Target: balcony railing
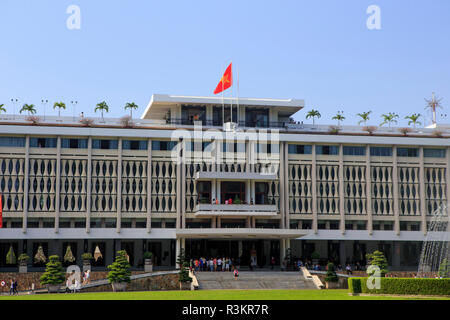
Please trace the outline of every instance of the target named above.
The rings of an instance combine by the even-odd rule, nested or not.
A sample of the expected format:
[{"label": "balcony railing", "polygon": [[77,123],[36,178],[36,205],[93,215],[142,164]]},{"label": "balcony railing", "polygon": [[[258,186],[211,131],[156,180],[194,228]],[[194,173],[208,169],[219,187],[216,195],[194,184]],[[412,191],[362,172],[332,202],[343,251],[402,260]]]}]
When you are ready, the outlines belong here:
[{"label": "balcony railing", "polygon": [[[201,119],[197,120],[191,119],[183,119],[171,118],[166,120],[166,124],[177,125],[193,125],[197,122],[201,122],[203,126],[215,126],[222,127],[223,124],[222,121],[214,120],[207,120]],[[258,128],[285,128],[289,122],[285,121],[271,122],[247,121],[239,121],[238,125],[241,127]]]},{"label": "balcony railing", "polygon": [[197,204],[194,209],[194,213],[201,215],[264,215],[264,216],[277,214],[277,206],[268,204]]}]

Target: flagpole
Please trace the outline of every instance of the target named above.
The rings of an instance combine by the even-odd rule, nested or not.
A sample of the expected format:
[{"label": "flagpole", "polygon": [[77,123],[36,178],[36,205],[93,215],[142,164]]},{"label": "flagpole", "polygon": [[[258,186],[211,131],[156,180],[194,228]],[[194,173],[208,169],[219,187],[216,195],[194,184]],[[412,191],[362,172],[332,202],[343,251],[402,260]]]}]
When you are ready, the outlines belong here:
[{"label": "flagpole", "polygon": [[237,116],[238,126],[240,121],[239,104],[239,72],[238,67],[236,67],[237,75]]},{"label": "flagpole", "polygon": [[223,81],[223,77],[222,75],[221,81],[222,89],[222,93],[221,91],[222,95],[222,120],[223,124],[222,127],[223,127],[225,122],[224,115],[224,94],[223,90],[224,86]]},{"label": "flagpole", "polygon": [[[230,119],[231,121],[229,122],[233,122],[232,114],[233,110],[232,108],[233,106],[233,68],[231,67],[231,95],[230,112]],[[232,67],[232,62],[231,65]]]}]

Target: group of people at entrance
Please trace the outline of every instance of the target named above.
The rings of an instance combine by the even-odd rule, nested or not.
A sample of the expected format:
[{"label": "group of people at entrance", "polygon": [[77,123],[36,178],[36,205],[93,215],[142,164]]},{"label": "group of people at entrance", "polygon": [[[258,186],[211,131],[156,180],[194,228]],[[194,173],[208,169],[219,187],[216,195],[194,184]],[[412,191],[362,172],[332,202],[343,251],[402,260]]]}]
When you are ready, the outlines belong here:
[{"label": "group of people at entrance", "polygon": [[191,259],[190,264],[191,270],[198,271],[211,271],[209,272],[218,271],[232,271],[240,266],[240,259],[235,259],[226,257],[218,258],[212,258],[206,259],[205,257],[201,257],[197,259]]}]

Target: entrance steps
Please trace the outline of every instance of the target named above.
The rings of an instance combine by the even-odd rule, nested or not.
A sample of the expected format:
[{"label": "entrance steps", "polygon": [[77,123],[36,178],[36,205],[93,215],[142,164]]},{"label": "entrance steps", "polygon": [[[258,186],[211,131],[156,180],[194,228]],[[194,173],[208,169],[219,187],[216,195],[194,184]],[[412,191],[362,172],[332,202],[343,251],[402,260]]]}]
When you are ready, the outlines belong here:
[{"label": "entrance steps", "polygon": [[243,290],[248,289],[318,289],[311,280],[305,278],[301,272],[288,272],[266,271],[258,271],[254,272],[250,271],[241,271],[237,280],[234,279],[233,272],[196,272],[196,276],[198,281],[199,286],[198,288],[202,290],[227,289],[239,289]]}]

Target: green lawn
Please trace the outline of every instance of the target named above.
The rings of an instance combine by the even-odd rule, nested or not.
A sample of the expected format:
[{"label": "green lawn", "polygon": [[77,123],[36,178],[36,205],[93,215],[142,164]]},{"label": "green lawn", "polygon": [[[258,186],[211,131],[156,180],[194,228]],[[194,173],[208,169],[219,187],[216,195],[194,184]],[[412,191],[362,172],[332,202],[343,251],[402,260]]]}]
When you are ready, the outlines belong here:
[{"label": "green lawn", "polygon": [[5,300],[9,299],[14,300],[265,300],[362,300],[394,300],[441,299],[450,300],[450,297],[425,297],[373,296],[369,297],[363,296],[348,296],[348,290],[342,290],[221,290],[177,291],[157,291],[112,293],[114,292],[91,293],[63,294],[42,294],[15,296],[0,296],[0,300]]}]

